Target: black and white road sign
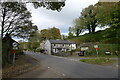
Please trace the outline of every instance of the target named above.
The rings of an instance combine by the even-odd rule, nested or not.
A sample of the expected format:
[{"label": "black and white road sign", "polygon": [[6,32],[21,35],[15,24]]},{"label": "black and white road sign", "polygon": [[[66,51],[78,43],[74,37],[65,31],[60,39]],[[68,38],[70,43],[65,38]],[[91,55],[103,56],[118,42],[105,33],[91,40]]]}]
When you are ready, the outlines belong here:
[{"label": "black and white road sign", "polygon": [[18,45],[18,43],[17,42],[13,42],[12,46],[15,47],[19,46]]}]

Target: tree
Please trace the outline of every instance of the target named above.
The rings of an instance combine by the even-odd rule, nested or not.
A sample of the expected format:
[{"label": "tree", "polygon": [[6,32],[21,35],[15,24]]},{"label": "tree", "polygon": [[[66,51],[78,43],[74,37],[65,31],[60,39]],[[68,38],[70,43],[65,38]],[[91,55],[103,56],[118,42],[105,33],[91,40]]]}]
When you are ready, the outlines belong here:
[{"label": "tree", "polygon": [[40,33],[42,39],[44,40],[48,38],[49,39],[60,39],[61,37],[60,30],[58,28],[52,27],[54,28],[45,29],[41,30]]},{"label": "tree", "polygon": [[100,2],[95,5],[99,7],[98,11],[99,11],[97,15],[97,17],[99,20],[99,24],[101,24],[103,26],[109,26],[109,29],[105,30],[107,31],[107,38],[111,38],[112,37],[113,38],[114,37],[119,44],[120,37],[119,39],[120,35],[119,37],[120,33],[120,26],[119,28],[120,24],[120,2],[111,2],[113,3],[107,2],[109,3],[105,2],[107,3],[103,2],[104,3]]},{"label": "tree", "polygon": [[35,8],[42,7],[43,7],[49,10],[51,9],[52,10],[57,10],[58,12],[62,10],[63,9],[61,8],[65,6],[65,2],[53,2],[49,1],[51,2],[47,1],[46,2],[44,1],[42,2],[32,2]]},{"label": "tree", "polygon": [[80,36],[78,35],[86,30],[85,26],[86,28],[86,25],[83,19],[81,18],[75,18],[77,19],[73,20],[73,23],[75,27],[71,28],[76,35],[76,36]]},{"label": "tree", "polygon": [[83,23],[82,27],[83,25],[85,29],[88,29],[89,33],[94,32],[95,32],[95,30],[98,25],[97,21],[98,23],[98,21],[96,17],[97,11],[97,6],[90,5],[90,6],[86,8],[83,10],[82,10],[80,19],[84,21],[82,21]]},{"label": "tree", "polygon": [[[28,3],[22,3],[17,1],[15,2],[4,2],[4,0],[2,0],[0,4],[0,25],[2,30],[1,31],[1,37],[2,41],[4,41],[2,45],[2,46],[4,45],[8,45],[4,47],[2,51],[7,51],[5,52],[4,53],[3,60],[4,60],[9,57],[6,57],[9,51],[8,52],[8,48],[10,50],[12,50],[12,45],[11,45],[12,43],[8,44],[5,42],[9,42],[8,38],[7,40],[6,37],[7,39],[6,35],[10,35],[7,37],[11,36],[15,36],[23,38],[23,39],[27,38],[31,38],[29,37],[30,35],[30,34],[37,30],[37,26],[32,25],[31,19],[30,21],[31,16],[30,12],[27,10],[26,5]],[[66,6],[65,5],[65,3],[63,2],[54,2],[56,3],[50,2],[34,2],[36,3],[31,2],[34,4],[35,8],[42,7],[42,6],[46,8],[47,9],[55,10],[60,11],[61,11],[62,7]],[[37,45],[39,44],[35,42],[36,43],[32,42],[34,43],[35,47],[33,45],[34,50],[36,48],[36,44]],[[35,41],[34,39],[33,41]]]},{"label": "tree", "polygon": [[[4,37],[6,33],[12,35],[10,34],[14,35],[14,33],[16,33],[15,35],[17,35],[16,31],[17,32],[19,32],[23,30],[24,29],[20,29],[22,28],[28,25],[29,25],[29,21],[30,21],[29,19],[31,16],[30,12],[28,10],[27,12],[26,3],[16,2],[4,2],[4,1],[0,3],[0,20],[1,18],[0,22],[2,30],[1,32],[1,36],[3,39],[3,35]],[[62,7],[66,6],[65,5],[65,2],[32,2],[32,4],[33,4],[35,8],[42,7],[46,7],[44,8],[54,10],[61,11]]]},{"label": "tree", "polygon": [[32,33],[31,34],[28,40],[27,45],[27,49],[29,50],[33,50],[34,51],[39,47],[42,40],[41,36],[40,35],[39,31],[36,31]]},{"label": "tree", "polygon": [[[25,34],[29,34],[27,32],[28,30],[30,32],[33,28],[34,30],[34,26],[31,25],[31,23],[30,19],[31,15],[29,11],[27,9],[25,4],[24,3],[12,2],[11,3],[7,2],[2,2],[4,3],[0,3],[0,18],[2,31],[1,32],[1,37],[3,38],[6,34],[13,35],[18,35],[16,36],[20,35],[19,37],[22,36],[23,34],[23,33],[21,32],[25,31],[27,33],[24,33]],[[22,33],[22,34],[22,35],[20,34]]]},{"label": "tree", "polygon": [[90,32],[88,33],[95,32],[95,29],[97,26],[96,11],[97,12],[95,7],[92,5],[90,5],[90,6],[82,10],[81,15],[78,19],[77,17],[73,22],[75,27],[74,28],[76,32],[77,36],[81,33],[85,31],[86,30],[88,30]]},{"label": "tree", "polygon": [[70,39],[74,37],[73,33],[69,32],[68,35],[69,40]]},{"label": "tree", "polygon": [[113,9],[115,5],[115,3],[108,3],[106,2],[102,3],[100,2],[96,4],[94,5],[95,6],[91,5],[86,8],[82,10],[81,15],[81,16],[73,21],[74,23],[74,25],[77,33],[80,29],[80,32],[83,32],[87,30],[90,32],[88,33],[95,32],[96,27],[100,27],[109,26],[111,22],[112,18],[111,15],[112,17],[112,11],[115,9]]},{"label": "tree", "polygon": [[41,37],[44,41],[45,39],[50,37],[50,34],[48,29],[44,29],[40,31],[40,32]]},{"label": "tree", "polygon": [[114,8],[116,4],[117,3],[111,2],[99,2],[96,4],[94,5],[97,7],[97,11],[96,18],[98,19],[98,23],[102,26],[100,27],[109,26],[110,26],[110,23],[112,18],[113,10],[116,8]]},{"label": "tree", "polygon": [[60,30],[57,28],[54,27],[49,29],[50,39],[61,39],[61,37]]}]

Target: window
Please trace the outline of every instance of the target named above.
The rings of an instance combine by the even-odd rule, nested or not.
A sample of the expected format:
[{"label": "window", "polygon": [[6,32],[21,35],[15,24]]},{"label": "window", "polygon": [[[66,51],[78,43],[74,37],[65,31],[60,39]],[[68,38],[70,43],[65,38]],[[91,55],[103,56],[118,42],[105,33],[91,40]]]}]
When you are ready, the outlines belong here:
[{"label": "window", "polygon": [[64,44],[63,45],[64,47]]},{"label": "window", "polygon": [[56,44],[53,45],[56,46]]}]

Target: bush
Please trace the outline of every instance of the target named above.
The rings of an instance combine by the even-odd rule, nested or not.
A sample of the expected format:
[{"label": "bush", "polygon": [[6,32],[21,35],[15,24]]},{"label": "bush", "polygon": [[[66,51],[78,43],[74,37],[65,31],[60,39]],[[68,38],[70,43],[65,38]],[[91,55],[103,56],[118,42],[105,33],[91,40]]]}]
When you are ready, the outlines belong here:
[{"label": "bush", "polygon": [[43,53],[46,51],[44,49],[40,49],[40,52]]},{"label": "bush", "polygon": [[109,44],[118,44],[117,38],[106,38],[108,39],[104,39],[100,41],[100,42],[104,44],[104,43]]},{"label": "bush", "polygon": [[96,51],[94,47],[92,46],[90,47],[89,48],[89,49],[85,51],[85,55],[88,56],[96,55]]},{"label": "bush", "polygon": [[41,52],[41,49],[36,49],[35,52]]},{"label": "bush", "polygon": [[18,49],[16,55],[23,55],[24,53],[22,49]]}]

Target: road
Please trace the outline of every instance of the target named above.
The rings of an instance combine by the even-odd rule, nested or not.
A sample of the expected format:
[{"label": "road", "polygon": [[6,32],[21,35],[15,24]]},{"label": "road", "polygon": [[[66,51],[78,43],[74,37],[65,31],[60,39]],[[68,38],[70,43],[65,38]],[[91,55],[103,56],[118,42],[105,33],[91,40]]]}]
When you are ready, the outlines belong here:
[{"label": "road", "polygon": [[[33,71],[32,73],[32,70],[30,74],[30,72],[20,76],[24,77],[23,76],[25,77],[23,78],[27,77],[31,77],[31,76],[35,78],[36,76],[37,78],[41,77],[41,75],[42,72],[46,71],[47,69],[48,68],[49,68],[53,70],[54,72],[55,70],[57,74],[58,73],[63,76],[60,77],[71,78],[118,78],[118,71],[116,67],[116,69],[108,67],[97,65],[85,63],[79,61],[75,61],[69,60],[55,56],[50,55],[46,55],[38,53],[26,52],[26,55],[28,55],[34,58],[39,61],[41,65],[47,68],[44,68],[45,69],[41,72],[38,70]],[[47,76],[51,75],[55,77],[49,70],[48,73],[45,75],[49,75]],[[36,75],[31,74],[34,73]],[[42,77],[46,77],[44,76],[42,76]]]}]

